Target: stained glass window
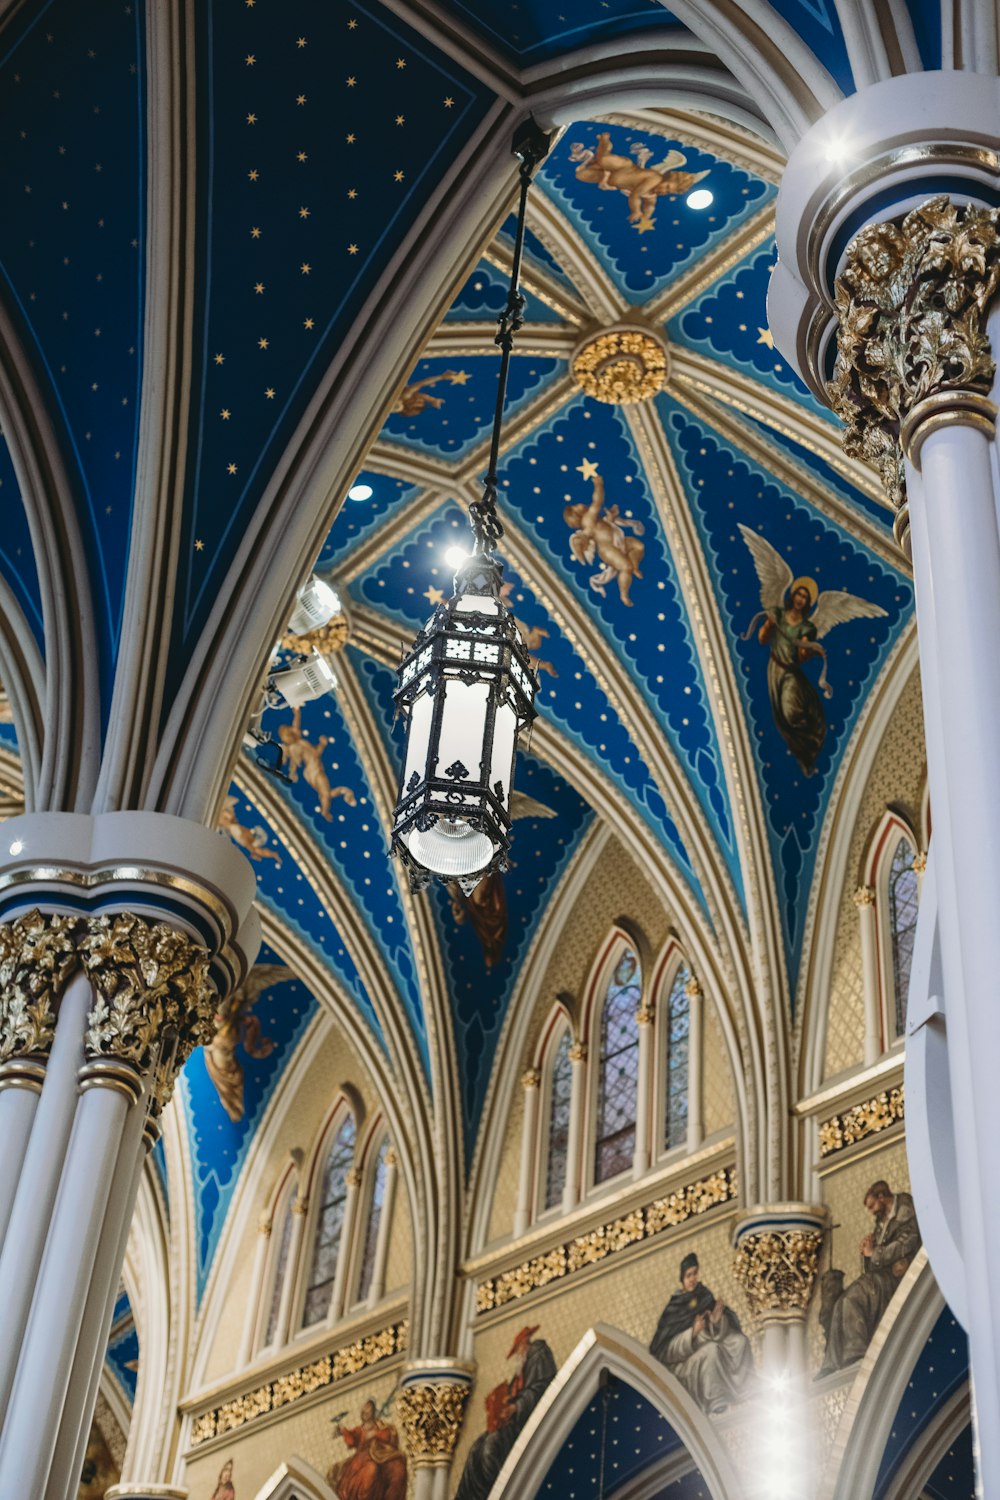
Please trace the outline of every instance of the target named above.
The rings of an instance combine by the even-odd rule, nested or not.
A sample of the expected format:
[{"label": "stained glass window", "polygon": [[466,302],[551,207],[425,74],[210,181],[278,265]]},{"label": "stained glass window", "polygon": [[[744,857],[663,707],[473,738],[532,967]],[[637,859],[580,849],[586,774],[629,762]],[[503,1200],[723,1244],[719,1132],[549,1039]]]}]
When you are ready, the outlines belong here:
[{"label": "stained glass window", "polygon": [[358,1288],[358,1300],[363,1301],[368,1297],[371,1287],[384,1202],[385,1192],[389,1143],[387,1138],[382,1142],[376,1161],[373,1175],[362,1262]]},{"label": "stained glass window", "polygon": [[567,1178],[568,1148],[572,1079],[572,1064],[570,1060],[570,1032],[564,1030],[554,1055],[551,1076],[549,1115],[548,1150],[544,1204],[545,1210],[554,1207],[561,1202]]},{"label": "stained glass window", "polygon": [[320,1203],[315,1232],[310,1278],[306,1293],[302,1322],[306,1328],[323,1320],[329,1311],[336,1271],[347,1196],[347,1178],[353,1159],[355,1140],[354,1119],[348,1114],[338,1131],[328,1157],[320,1189]]},{"label": "stained glass window", "polygon": [[663,1019],[666,1035],[664,1148],[671,1149],[684,1143],[687,1137],[688,1111],[690,1004],[687,988],[691,976],[686,966],[682,965],[678,970],[666,1002],[666,1013]]},{"label": "stained glass window", "polygon": [[901,838],[897,844],[890,868],[888,884],[889,916],[893,973],[896,1036],[903,1036],[905,1032],[907,998],[917,918],[919,893],[918,878],[913,866],[915,857],[914,849],[908,840]]},{"label": "stained glass window", "polygon": [[607,991],[601,1018],[599,1080],[594,1181],[601,1183],[631,1167],[634,1152],[637,1103],[639,1041],[636,1014],[641,998],[641,974],[638,956],[628,948],[618,960]]},{"label": "stained glass window", "polygon": [[270,1347],[276,1337],[279,1311],[285,1279],[288,1272],[288,1262],[291,1238],[292,1221],[291,1208],[291,1194],[285,1199],[273,1275],[271,1297],[263,1343],[264,1347]]}]

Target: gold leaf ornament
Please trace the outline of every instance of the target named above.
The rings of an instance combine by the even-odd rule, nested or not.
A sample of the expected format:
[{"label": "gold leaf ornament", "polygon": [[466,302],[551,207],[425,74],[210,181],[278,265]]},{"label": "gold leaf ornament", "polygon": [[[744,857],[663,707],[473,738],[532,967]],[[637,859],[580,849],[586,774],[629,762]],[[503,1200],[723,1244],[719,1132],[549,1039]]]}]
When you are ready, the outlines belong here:
[{"label": "gold leaf ornament", "polygon": [[667,379],[668,365],[666,350],[660,341],[645,331],[622,329],[608,331],[591,339],[578,350],[572,362],[572,374],[581,391],[594,399],[613,405],[631,404],[649,399],[662,389]]},{"label": "gold leaf ornament", "polygon": [[73,933],[78,918],[55,915],[44,915],[36,909],[13,921],[0,924],[0,1063],[19,1057],[47,1054],[52,1044],[59,998],[77,962]]}]

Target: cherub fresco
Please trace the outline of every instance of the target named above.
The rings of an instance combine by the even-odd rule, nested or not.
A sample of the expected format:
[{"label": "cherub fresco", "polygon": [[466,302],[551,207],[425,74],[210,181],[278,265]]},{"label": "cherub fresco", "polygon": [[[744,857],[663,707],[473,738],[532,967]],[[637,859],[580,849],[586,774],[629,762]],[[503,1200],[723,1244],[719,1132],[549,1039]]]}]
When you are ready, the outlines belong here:
[{"label": "cherub fresco", "polygon": [[570,144],[569,159],[576,164],[575,177],[581,181],[596,184],[601,191],[621,191],[628,198],[629,222],[642,229],[653,228],[656,202],[659,197],[686,193],[707,175],[707,170],[697,173],[679,170],[687,161],[686,155],[677,149],[671,149],[660,163],[648,165],[653,153],[648,146],[632,143],[629,157],[613,153],[610,132],[598,134],[596,149],[587,148],[580,141]]},{"label": "cherub fresco", "polygon": [[214,1018],[216,1029],[212,1039],[204,1045],[206,1069],[229,1119],[236,1122],[244,1117],[244,1070],[235,1050],[241,1045],[250,1058],[261,1059],[268,1057],[274,1049],[275,1041],[262,1035],[260,1021],[252,1012],[254,1004],[264,990],[274,984],[293,980],[295,976],[285,965],[259,964],[254,967],[243,982],[223,1003]]},{"label": "cherub fresco", "polygon": [[274,850],[266,847],[268,836],[264,828],[260,826],[248,827],[240,823],[236,815],[237,798],[232,795],[226,795],[218,820],[218,828],[225,833],[256,862],[265,859],[273,859],[277,864],[281,864],[280,855]]},{"label": "cherub fresco", "polygon": [[[456,881],[449,884],[452,916],[457,926],[469,922],[481,945],[485,967],[489,971],[500,961],[508,934],[508,915],[503,873],[495,869],[484,877],[470,894],[466,895]],[[549,819],[558,816],[552,809],[518,790],[511,793],[510,816],[512,820],[525,817]]]},{"label": "cherub fresco", "polygon": [[826,736],[827,724],[819,693],[804,671],[804,663],[818,657],[822,663],[818,686],[828,699],[833,691],[826,677],[826,650],[819,642],[836,626],[856,619],[884,617],[887,612],[878,605],[842,590],[825,590],[821,593],[812,577],[794,577],[792,569],[764,537],[740,523],[739,530],[753,558],[760,586],[761,611],[754,616],[742,638],[747,641],[760,620],[757,636],[760,643],[769,647],[768,688],[774,723],[805,776],[812,776]]},{"label": "cherub fresco", "polygon": [[419,416],[429,406],[439,410],[445,403],[444,397],[431,395],[428,390],[442,381],[448,380],[452,385],[464,385],[468,379],[468,372],[449,369],[409,384],[402,389],[392,407],[392,414],[410,417]]},{"label": "cherub fresco", "polygon": [[[602,567],[588,579],[590,586],[603,597],[607,583],[616,580],[623,605],[631,606],[630,591],[633,579],[642,579],[639,567],[644,555],[645,544],[637,539],[645,531],[640,521],[622,516],[617,504],[606,507],[604,479],[597,471],[597,465],[587,460],[579,467],[585,479],[590,478],[593,486],[593,498],[589,505],[578,503],[565,506],[563,512],[564,519],[573,532],[570,538],[570,550],[577,561],[589,565],[598,560]],[[630,537],[626,531],[636,533]]]},{"label": "cherub fresco", "polygon": [[332,800],[342,796],[349,807],[356,807],[356,795],[348,786],[331,786],[328,774],[323,764],[323,755],[330,741],[328,736],[322,734],[314,744],[301,728],[301,710],[296,707],[291,724],[281,724],[278,728],[278,736],[282,747],[289,781],[296,782],[300,768],[305,781],[318,796],[321,816],[327,821],[333,821],[330,809]]}]

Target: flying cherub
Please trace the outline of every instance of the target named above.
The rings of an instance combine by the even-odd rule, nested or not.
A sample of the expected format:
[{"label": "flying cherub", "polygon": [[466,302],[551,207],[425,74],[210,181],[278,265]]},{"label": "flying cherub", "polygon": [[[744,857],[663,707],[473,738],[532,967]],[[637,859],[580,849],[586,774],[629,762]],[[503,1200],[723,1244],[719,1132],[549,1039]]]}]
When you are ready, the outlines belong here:
[{"label": "flying cherub", "polygon": [[792,569],[761,535],[740,524],[738,528],[753,558],[760,585],[761,611],[752,619],[742,639],[747,640],[761,619],[757,640],[769,647],[768,688],[774,723],[806,777],[814,774],[815,764],[824,743],[827,727],[820,696],[802,668],[812,656],[823,659],[818,685],[828,699],[833,693],[826,675],[826,649],[818,643],[834,626],[858,619],[885,617],[883,607],[842,590],[825,590],[821,593],[812,577],[794,578]]},{"label": "flying cherub", "polygon": [[[573,533],[570,538],[570,550],[578,561],[590,565],[597,558],[603,566],[589,578],[590,587],[604,597],[606,585],[616,578],[623,605],[631,606],[630,591],[633,578],[643,578],[639,568],[646,546],[636,538],[645,531],[641,522],[621,515],[618,505],[604,507],[605,491],[603,477],[599,474],[595,463],[585,460],[579,468],[585,479],[590,478],[593,485],[593,498],[588,506],[580,503],[564,506],[563,516]],[[626,529],[634,532],[636,536],[626,536]]]},{"label": "flying cherub", "polygon": [[464,385],[468,379],[468,372],[449,369],[407,385],[402,389],[392,407],[392,413],[409,417],[418,416],[429,406],[439,409],[445,404],[444,397],[429,395],[429,388],[445,380],[454,385]]},{"label": "flying cherub", "polygon": [[291,724],[280,724],[278,734],[282,747],[290,781],[296,782],[301,768],[305,782],[318,794],[321,816],[327,821],[332,821],[330,806],[334,798],[342,796],[349,807],[356,807],[356,795],[348,786],[331,786],[327,772],[323,764],[323,753],[330,742],[328,736],[323,735],[313,744],[301,729],[301,711],[296,707]]},{"label": "flying cherub", "polygon": [[262,1059],[270,1055],[276,1045],[272,1039],[262,1036],[259,1019],[250,1012],[261,993],[272,985],[293,980],[295,974],[282,964],[259,964],[254,967],[243,982],[221,1005],[215,1016],[216,1032],[204,1048],[206,1068],[228,1117],[235,1122],[243,1118],[244,1110],[244,1071],[235,1051],[240,1044],[251,1058]]},{"label": "flying cherub", "polygon": [[219,829],[224,832],[256,862],[265,859],[273,859],[277,864],[281,864],[280,855],[274,850],[266,847],[268,836],[264,828],[260,826],[249,828],[239,823],[235,811],[237,799],[234,795],[226,795],[219,815],[218,824]]}]

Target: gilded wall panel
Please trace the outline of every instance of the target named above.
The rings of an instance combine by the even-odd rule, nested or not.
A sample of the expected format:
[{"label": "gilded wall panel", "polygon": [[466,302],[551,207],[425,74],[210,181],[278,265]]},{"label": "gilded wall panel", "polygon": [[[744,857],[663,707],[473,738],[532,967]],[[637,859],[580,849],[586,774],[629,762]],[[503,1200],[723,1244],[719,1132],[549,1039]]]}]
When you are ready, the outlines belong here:
[{"label": "gilded wall panel", "polygon": [[857,887],[866,845],[889,803],[903,804],[918,814],[925,769],[923,722],[919,672],[914,671],[900,698],[869,776],[849,847],[844,888],[840,899],[830,985],[824,1056],[823,1078],[832,1078],[863,1062],[864,1030],[863,989],[858,914],[852,898]]}]

